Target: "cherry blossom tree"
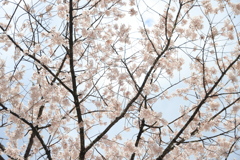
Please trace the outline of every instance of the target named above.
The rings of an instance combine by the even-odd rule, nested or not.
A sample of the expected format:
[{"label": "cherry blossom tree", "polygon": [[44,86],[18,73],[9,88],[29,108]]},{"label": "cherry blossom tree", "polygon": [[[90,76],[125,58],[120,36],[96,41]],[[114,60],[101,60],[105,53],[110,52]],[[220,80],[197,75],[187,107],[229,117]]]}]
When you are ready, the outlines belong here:
[{"label": "cherry blossom tree", "polygon": [[240,90],[239,86],[240,78],[240,3],[236,0],[154,0],[148,1],[138,0],[0,0],[0,121],[0,159],[80,159],[110,160],[135,159],[174,159],[178,160],[195,159],[223,159],[240,156],[239,140],[240,118],[239,114],[240,102]]}]

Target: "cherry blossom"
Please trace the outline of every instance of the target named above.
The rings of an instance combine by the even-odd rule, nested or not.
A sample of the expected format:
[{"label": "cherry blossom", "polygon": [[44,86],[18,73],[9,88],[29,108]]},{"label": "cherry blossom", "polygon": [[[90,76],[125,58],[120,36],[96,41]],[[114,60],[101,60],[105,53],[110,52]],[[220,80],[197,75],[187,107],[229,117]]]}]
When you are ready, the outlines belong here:
[{"label": "cherry blossom", "polygon": [[168,0],[164,1],[106,0],[88,0],[84,1],[76,0],[43,0],[39,1],[27,0],[16,1],[12,0],[1,0],[0,5],[0,72],[0,159],[97,159],[111,159],[115,160],[130,159],[154,159],[158,160],[167,159],[229,159],[238,158],[240,148],[239,144],[240,136],[238,132],[240,125],[239,109],[240,105],[240,93],[239,89],[240,75],[240,54],[239,49],[240,27],[239,23],[240,3],[233,0]]}]

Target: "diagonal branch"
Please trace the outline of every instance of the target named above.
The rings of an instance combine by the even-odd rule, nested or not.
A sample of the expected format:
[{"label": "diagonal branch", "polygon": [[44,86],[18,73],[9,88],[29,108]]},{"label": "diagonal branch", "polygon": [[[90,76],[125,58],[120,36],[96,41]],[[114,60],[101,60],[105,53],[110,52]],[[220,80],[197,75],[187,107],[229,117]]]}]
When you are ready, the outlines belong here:
[{"label": "diagonal branch", "polygon": [[205,102],[209,97],[213,91],[218,85],[223,78],[226,74],[229,69],[239,60],[240,56],[240,55],[238,56],[237,56],[235,60],[231,63],[221,75],[217,81],[212,87],[206,94],[204,98],[202,100],[198,105],[196,109],[192,115],[186,123],[176,135],[165,149],[163,152],[156,160],[162,160],[165,156],[167,154],[174,148],[174,144],[178,141],[177,140],[183,132],[193,120],[196,115]]},{"label": "diagonal branch", "polygon": [[0,105],[4,110],[9,111],[10,115],[11,114],[26,124],[31,128],[33,132],[36,136],[40,142],[43,148],[44,149],[47,156],[49,160],[52,160],[51,153],[51,152],[48,148],[44,141],[43,140],[41,136],[36,128],[37,127],[34,127],[32,123],[29,122],[25,119],[21,117],[16,113],[10,110],[4,105],[1,103],[0,104]]}]

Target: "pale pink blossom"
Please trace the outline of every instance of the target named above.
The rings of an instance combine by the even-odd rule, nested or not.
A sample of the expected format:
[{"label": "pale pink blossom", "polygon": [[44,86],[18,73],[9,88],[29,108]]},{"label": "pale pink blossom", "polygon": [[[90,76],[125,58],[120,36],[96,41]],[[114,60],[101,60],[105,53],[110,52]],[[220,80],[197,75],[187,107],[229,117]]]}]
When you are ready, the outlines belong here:
[{"label": "pale pink blossom", "polygon": [[131,8],[129,12],[130,16],[132,16],[137,15],[137,11],[133,8]]}]

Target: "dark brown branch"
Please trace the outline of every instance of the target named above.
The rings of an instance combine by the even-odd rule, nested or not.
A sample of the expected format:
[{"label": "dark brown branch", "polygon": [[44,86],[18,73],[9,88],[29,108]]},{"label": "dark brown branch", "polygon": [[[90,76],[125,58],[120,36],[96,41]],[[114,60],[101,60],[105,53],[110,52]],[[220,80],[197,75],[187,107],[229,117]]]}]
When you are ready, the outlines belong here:
[{"label": "dark brown branch", "polygon": [[[0,143],[0,148],[2,151],[3,152],[11,159],[13,160],[17,160],[4,152],[5,151],[5,147]],[[0,160],[4,160],[2,156],[0,156]]]},{"label": "dark brown branch", "polygon": [[238,98],[234,101],[225,107],[212,117],[209,121],[209,122],[215,118],[219,115],[224,111],[228,109],[227,108],[231,107],[233,105],[238,101],[240,100],[240,97]]},{"label": "dark brown branch", "polygon": [[240,57],[240,54],[226,69],[221,75],[217,81],[213,86],[206,94],[204,98],[202,100],[198,105],[196,109],[192,115],[186,123],[176,135],[165,149],[163,152],[156,160],[162,160],[165,156],[167,154],[174,148],[174,144],[178,141],[177,140],[183,132],[187,127],[193,120],[196,115],[199,111],[202,106],[209,97],[213,91],[217,86],[226,74],[229,69],[237,62]]},{"label": "dark brown branch", "polygon": [[73,47],[74,43],[73,36],[74,32],[73,27],[74,27],[73,20],[74,19],[73,14],[73,1],[71,0],[69,2],[69,50],[68,50],[70,69],[72,81],[72,89],[73,91],[71,92],[73,96],[74,100],[75,107],[77,114],[78,121],[80,133],[79,135],[80,141],[80,145],[81,149],[79,155],[79,160],[84,160],[86,151],[85,150],[85,140],[84,131],[84,127],[81,125],[79,124],[83,123],[82,115],[80,107],[80,103],[78,97],[77,89],[76,78],[74,67],[74,58]]},{"label": "dark brown branch", "polygon": [[55,76],[51,83],[52,85],[56,80],[56,79],[61,72],[62,69],[67,58],[67,54],[66,53],[59,68],[56,74],[55,75]]},{"label": "dark brown branch", "polygon": [[26,119],[22,118],[16,113],[10,110],[10,112],[7,107],[5,107],[1,102],[0,105],[4,110],[9,111],[10,115],[11,114],[23,122],[29,126],[37,137],[41,144],[43,148],[44,149],[47,156],[49,160],[52,160],[51,156],[51,152],[46,145],[38,131],[33,125],[33,124],[27,121]]},{"label": "dark brown branch", "polygon": [[[61,81],[62,80],[58,78],[50,69],[50,68],[45,65],[33,55],[26,53],[24,51],[13,38],[9,35],[6,36],[11,40],[11,41],[20,51],[24,53],[28,56],[34,60],[42,66],[43,66],[43,68],[47,70],[52,76],[58,80],[61,85],[71,93],[72,93],[72,90],[66,85],[65,84],[65,83]],[[0,27],[4,32],[4,29],[1,25]]]},{"label": "dark brown branch", "polygon": [[[143,129],[145,122],[144,118],[143,120],[142,118],[141,124],[138,135],[137,136],[137,137],[135,144],[135,148],[136,146],[137,148],[140,141],[142,133],[143,135],[144,130]],[[130,160],[134,160],[135,156],[135,153],[132,153]]]},{"label": "dark brown branch", "polygon": [[[33,140],[36,135],[34,132],[32,132],[31,137],[30,137],[28,145],[24,155],[24,159],[27,160],[30,154],[31,149],[34,141]],[[39,109],[38,115],[37,119],[41,117],[44,107],[45,106],[41,106]],[[39,129],[37,125],[36,128],[37,131]]]}]

